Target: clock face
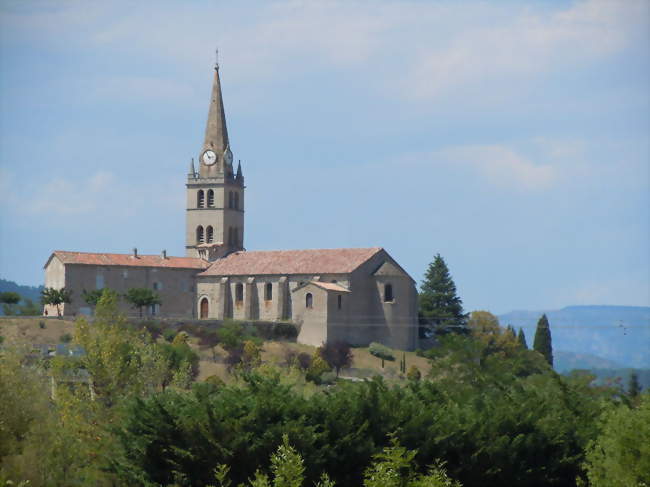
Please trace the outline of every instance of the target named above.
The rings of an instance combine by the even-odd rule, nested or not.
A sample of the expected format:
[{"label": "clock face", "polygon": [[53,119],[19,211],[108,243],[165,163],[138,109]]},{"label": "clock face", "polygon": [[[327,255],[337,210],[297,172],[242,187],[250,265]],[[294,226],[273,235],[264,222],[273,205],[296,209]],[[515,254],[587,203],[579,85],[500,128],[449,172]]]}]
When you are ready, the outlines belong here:
[{"label": "clock face", "polygon": [[203,153],[202,158],[203,163],[207,165],[211,165],[215,163],[216,161],[216,154],[212,150],[208,150]]},{"label": "clock face", "polygon": [[225,161],[228,165],[231,165],[233,160],[233,155],[230,149],[228,147],[224,153],[224,157]]}]

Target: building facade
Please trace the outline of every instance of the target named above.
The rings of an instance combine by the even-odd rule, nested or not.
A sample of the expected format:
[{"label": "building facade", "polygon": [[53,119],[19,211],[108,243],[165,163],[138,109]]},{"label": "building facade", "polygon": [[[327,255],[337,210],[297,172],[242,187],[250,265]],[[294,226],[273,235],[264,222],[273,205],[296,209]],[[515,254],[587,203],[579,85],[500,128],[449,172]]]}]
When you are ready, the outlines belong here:
[{"label": "building facade", "polygon": [[[187,202],[186,210],[185,257],[168,257],[164,251],[159,255],[138,255],[136,248],[131,254],[113,254],[55,251],[45,265],[45,287],[72,289],[72,302],[63,306],[64,315],[88,314],[92,311],[83,300],[83,290],[110,288],[124,294],[129,288],[140,287],[152,288],[160,295],[162,304],[146,310],[148,315],[215,320],[230,318],[243,320],[290,321],[299,326],[298,342],[318,346],[325,342],[341,340],[354,345],[366,345],[374,340],[398,349],[414,349],[417,345],[417,294],[414,281],[383,248],[250,251],[244,250],[244,179],[240,161],[236,170],[228,136],[219,70],[216,65],[204,140],[196,165],[192,159],[186,180]],[[46,306],[45,313],[57,313],[55,308]],[[123,312],[134,312],[123,303]]]}]

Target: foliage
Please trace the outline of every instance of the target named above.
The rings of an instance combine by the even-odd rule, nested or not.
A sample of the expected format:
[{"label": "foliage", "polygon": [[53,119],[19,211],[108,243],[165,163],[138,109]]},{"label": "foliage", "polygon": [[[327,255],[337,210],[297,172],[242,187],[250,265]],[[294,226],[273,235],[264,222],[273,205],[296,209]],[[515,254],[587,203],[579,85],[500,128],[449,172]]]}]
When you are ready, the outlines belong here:
[{"label": "foliage", "polygon": [[162,333],[163,338],[169,343],[173,342],[173,341],[177,334],[177,331],[173,328],[166,328]]},{"label": "foliage", "polygon": [[189,381],[197,376],[199,371],[199,357],[185,342],[179,341],[179,343],[162,343],[155,346],[159,351],[161,359],[164,361],[164,373],[162,374],[160,384],[163,390],[169,385],[174,384],[182,388],[187,388]]},{"label": "foliage", "polygon": [[419,312],[422,324],[424,328],[437,333],[457,332],[465,333],[466,316],[463,312],[462,300],[458,297],[456,287],[443,258],[438,253],[429,265],[420,289],[419,298]]},{"label": "foliage", "polygon": [[369,346],[368,350],[370,354],[379,358],[392,361],[396,359],[395,358],[391,349],[380,343],[372,342]]},{"label": "foliage", "polygon": [[538,322],[535,335],[533,349],[541,354],[551,366],[553,365],[552,342],[549,321],[544,313]]},{"label": "foliage", "polygon": [[225,320],[222,327],[217,330],[217,335],[220,343],[225,350],[231,350],[243,347],[243,342],[247,339],[244,327],[240,322],[232,320]]},{"label": "foliage", "polygon": [[201,349],[207,349],[211,350],[213,361],[216,361],[217,357],[216,351],[216,347],[219,343],[219,338],[216,332],[209,331],[200,334],[198,344]]},{"label": "foliage", "polygon": [[635,401],[640,394],[642,389],[639,383],[638,373],[632,372],[629,378],[628,389],[627,389],[629,397]]},{"label": "foliage", "polygon": [[250,370],[252,368],[259,366],[261,362],[261,347],[256,344],[250,340],[246,340],[243,344],[243,349],[242,353],[241,362],[245,368]]},{"label": "foliage", "polygon": [[62,334],[59,338],[59,341],[62,343],[69,343],[71,342],[73,337],[72,336],[70,333],[64,333],[66,334]]},{"label": "foliage", "polygon": [[36,316],[41,315],[42,311],[40,306],[34,303],[32,299],[26,298],[21,306],[20,304],[18,311],[20,315],[25,316]]},{"label": "foliage", "polygon": [[3,303],[3,311],[5,315],[10,316],[16,314],[16,305],[21,301],[21,297],[18,293],[14,292],[0,292],[0,303]]},{"label": "foliage", "polygon": [[56,306],[57,312],[57,316],[61,317],[60,305],[66,303],[70,303],[72,298],[72,291],[64,288],[57,289],[55,288],[44,288],[41,292],[41,300],[44,305],[52,305]]},{"label": "foliage", "polygon": [[519,343],[523,348],[527,349],[528,347],[526,340],[525,334],[523,328],[520,327],[518,332],[517,339]]},{"label": "foliage", "polygon": [[179,331],[176,335],[172,341],[172,345],[178,346],[181,345],[188,345],[189,337],[188,333],[184,331]]},{"label": "foliage", "polygon": [[338,377],[341,369],[345,367],[350,367],[352,363],[353,357],[350,347],[346,342],[340,341],[334,341],[332,342],[328,342],[319,347],[318,353],[336,373],[336,377]]},{"label": "foliage", "polygon": [[327,362],[317,353],[312,357],[311,363],[306,373],[306,379],[315,383],[318,384],[321,382],[321,377],[324,373],[328,372],[332,369]]},{"label": "foliage", "polygon": [[415,365],[411,365],[407,373],[407,379],[411,381],[419,381],[421,378],[421,373],[419,369]]},{"label": "foliage", "polygon": [[605,412],[602,418],[602,431],[596,440],[590,443],[587,451],[585,464],[590,485],[594,487],[625,486],[645,486],[650,479],[650,428],[650,394],[644,393],[637,408],[630,408],[622,404]]},{"label": "foliage", "polygon": [[142,317],[143,313],[143,308],[161,304],[160,296],[152,290],[148,288],[130,288],[124,296],[127,301],[135,308],[139,309],[139,316]]},{"label": "foliage", "polygon": [[97,289],[89,291],[85,290],[82,291],[82,295],[84,302],[90,306],[95,307],[98,303],[102,295],[103,291],[102,289]]}]

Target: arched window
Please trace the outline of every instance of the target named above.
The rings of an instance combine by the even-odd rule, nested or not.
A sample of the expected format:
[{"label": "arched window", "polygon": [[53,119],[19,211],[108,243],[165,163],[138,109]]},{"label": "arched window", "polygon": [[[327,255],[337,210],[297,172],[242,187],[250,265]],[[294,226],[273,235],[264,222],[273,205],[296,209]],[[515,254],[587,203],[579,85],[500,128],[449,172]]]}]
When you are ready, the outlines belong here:
[{"label": "arched window", "polygon": [[266,283],[265,288],[265,300],[267,301],[271,301],[272,299],[272,290],[273,288],[272,283]]},{"label": "arched window", "polygon": [[233,208],[233,201],[234,201],[233,197],[233,193],[231,190],[229,193],[229,197],[228,208]]},{"label": "arched window", "polygon": [[202,226],[198,226],[196,230],[196,240],[197,244],[201,244],[204,243],[204,230]]},{"label": "arched window", "polygon": [[207,195],[207,206],[210,207],[214,207],[214,191],[211,189],[209,189]]},{"label": "arched window", "polygon": [[239,209],[239,193],[237,192],[235,192],[234,197],[234,205],[235,209]]},{"label": "arched window", "polygon": [[306,303],[306,308],[307,308],[311,309],[313,306],[313,297],[311,293],[307,293],[305,297]]},{"label": "arched window", "polygon": [[208,226],[206,230],[206,239],[207,243],[213,243],[213,228],[212,226]]},{"label": "arched window", "polygon": [[384,302],[392,302],[394,299],[393,293],[393,289],[391,284],[385,284],[384,287]]},{"label": "arched window", "polygon": [[235,297],[236,301],[240,302],[243,301],[243,284],[239,283],[237,283],[235,289]]},{"label": "arched window", "polygon": [[204,319],[208,318],[209,310],[209,304],[208,299],[205,297],[201,299],[200,304],[200,319]]},{"label": "arched window", "polygon": [[337,295],[337,303],[338,309],[341,309],[342,307],[342,295]]},{"label": "arched window", "polygon": [[203,208],[204,206],[204,192],[203,190],[199,190],[197,193],[197,207],[199,208]]}]

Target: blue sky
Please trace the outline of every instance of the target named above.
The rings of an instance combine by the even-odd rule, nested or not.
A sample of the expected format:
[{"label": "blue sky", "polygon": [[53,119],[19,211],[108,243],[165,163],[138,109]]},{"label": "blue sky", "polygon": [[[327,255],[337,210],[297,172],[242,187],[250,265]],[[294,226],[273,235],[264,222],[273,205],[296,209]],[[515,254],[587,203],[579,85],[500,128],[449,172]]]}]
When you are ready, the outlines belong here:
[{"label": "blue sky", "polygon": [[127,252],[136,245],[142,253],[184,253],[184,180],[190,158],[198,156],[207,114],[215,46],[219,46],[225,104],[234,159],[241,159],[247,184],[246,245],[248,250],[383,246],[419,281],[436,252],[445,257],[467,310],[550,309],[572,304],[650,305],[650,123],[649,2],[621,1],[456,2],[390,1],[177,2],[3,1],[0,7],[0,277],[31,285],[43,282],[42,267],[52,250]]}]

